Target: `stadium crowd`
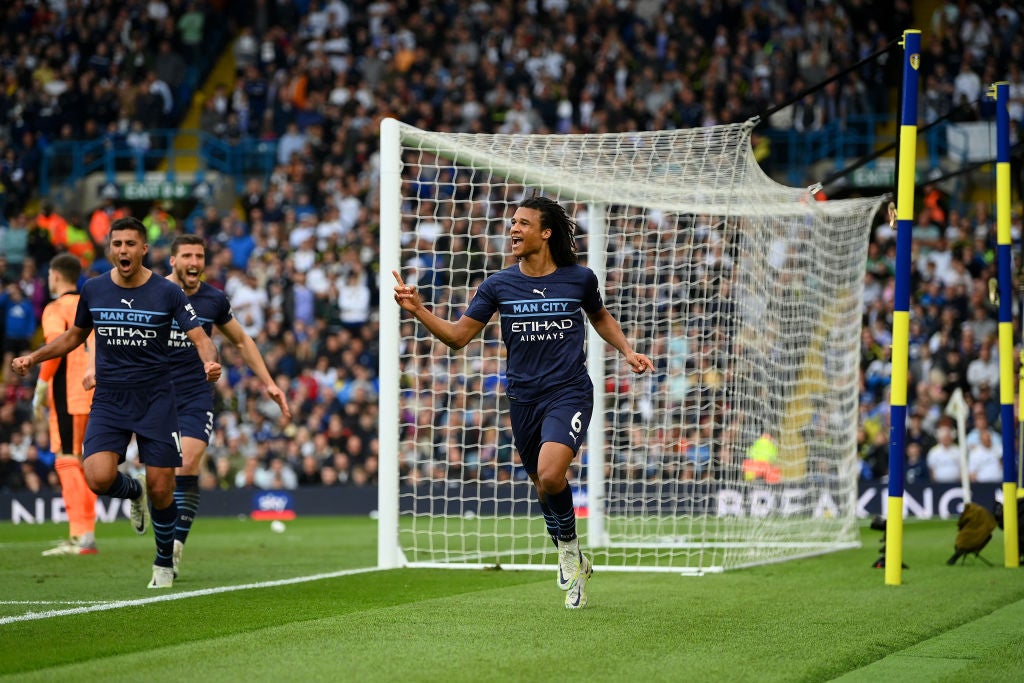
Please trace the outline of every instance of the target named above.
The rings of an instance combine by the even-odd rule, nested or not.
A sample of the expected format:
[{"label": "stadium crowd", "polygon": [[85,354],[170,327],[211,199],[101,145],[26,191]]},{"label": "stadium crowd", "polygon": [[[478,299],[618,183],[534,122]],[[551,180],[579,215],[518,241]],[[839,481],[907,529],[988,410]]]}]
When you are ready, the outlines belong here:
[{"label": "stadium crowd", "polygon": [[[5,9],[0,43],[0,269],[4,356],[0,433],[0,490],[56,487],[46,432],[31,421],[32,380],[8,372],[10,357],[36,342],[40,312],[48,297],[42,271],[56,250],[75,251],[93,275],[109,268],[102,254],[104,226],[125,207],[107,199],[91,216],[61,216],[61,208],[34,204],[44,146],[58,140],[111,139],[139,142],[147,128],[175,125],[188,93],[181,66],[206,52],[210,26],[230,26],[237,79],[208,88],[200,127],[228,141],[255,138],[276,142],[277,164],[270,176],[250,178],[235,210],[202,205],[189,215],[172,216],[156,205],[145,218],[151,232],[150,266],[165,274],[168,244],[178,230],[208,238],[207,281],[229,293],[237,319],[256,342],[297,415],[286,425],[232,348],[224,345],[215,432],[200,485],[208,488],[326,486],[374,482],[377,474],[377,304],[380,294],[376,158],[378,121],[390,115],[422,128],[472,132],[606,132],[702,126],[748,119],[871,54],[913,25],[911,7],[903,0],[879,14],[865,2],[685,2],[681,0],[572,3],[562,0],[413,2],[133,0],[14,2]],[[995,228],[988,204],[968,207],[928,186],[915,232],[910,459],[928,463],[933,446],[948,441],[942,410],[952,390],[962,388],[972,406],[972,430],[999,427],[994,310],[988,299],[988,280],[994,273]],[[1020,76],[1021,22],[1011,3],[948,4],[935,15],[923,69],[923,119],[961,108],[960,119],[985,116],[978,88],[1003,76],[1013,78],[1015,120],[1024,119],[1024,77]],[[884,222],[873,233],[865,276],[860,443],[865,479],[887,476],[889,355],[895,242]],[[858,115],[888,111],[899,68],[892,54],[842,78],[836,85],[779,110],[762,125],[778,130],[816,131]],[[929,479],[929,467],[908,464],[908,478]],[[1020,238],[1020,214],[1014,214],[1014,239]],[[977,439],[993,453],[992,439]]]}]

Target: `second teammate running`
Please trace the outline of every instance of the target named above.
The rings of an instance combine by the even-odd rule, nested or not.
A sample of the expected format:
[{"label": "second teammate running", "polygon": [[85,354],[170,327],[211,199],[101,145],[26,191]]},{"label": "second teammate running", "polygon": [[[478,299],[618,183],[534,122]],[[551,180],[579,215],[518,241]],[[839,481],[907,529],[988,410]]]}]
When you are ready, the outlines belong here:
[{"label": "second teammate running", "polygon": [[[199,508],[200,494],[198,477],[203,456],[213,433],[214,421],[214,395],[212,386],[201,381],[203,367],[195,346],[183,331],[174,327],[168,341],[170,357],[177,368],[174,381],[181,437],[182,465],[176,471],[174,496],[179,512],[174,534],[173,565],[176,577],[180,569],[184,546]],[[278,404],[285,418],[290,419],[291,413],[282,390],[276,385],[254,341],[234,318],[228,298],[224,292],[202,281],[205,270],[206,255],[204,239],[195,235],[179,235],[172,243],[170,261],[172,272],[167,278],[180,286],[189,299],[204,330],[210,335],[214,326],[235,346],[246,364],[263,384],[266,394]]]}]

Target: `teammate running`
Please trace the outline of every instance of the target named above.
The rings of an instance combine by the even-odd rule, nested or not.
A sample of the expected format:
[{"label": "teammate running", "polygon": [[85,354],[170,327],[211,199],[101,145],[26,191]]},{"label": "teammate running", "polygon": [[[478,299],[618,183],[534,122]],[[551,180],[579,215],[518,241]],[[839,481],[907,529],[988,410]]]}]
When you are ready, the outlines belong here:
[{"label": "teammate running", "polygon": [[[112,223],[109,235],[109,258],[114,267],[109,273],[92,278],[83,285],[74,325],[52,342],[11,362],[13,370],[23,376],[37,363],[65,355],[83,343],[95,329],[95,392],[84,442],[84,470],[89,487],[97,494],[130,499],[132,524],[139,535],[145,532],[147,497],[151,508],[156,550],[150,589],[173,586],[172,552],[175,526],[178,515],[174,497],[174,471],[182,462],[176,406],[168,341],[174,320],[197,347],[203,362],[206,381],[215,382],[221,374],[216,348],[204,329],[182,289],[141,264],[148,250],[146,228],[135,218],[121,218]],[[145,476],[136,481],[118,470],[133,434],[138,444],[140,462],[145,465]]]},{"label": "teammate running", "polygon": [[[199,507],[200,494],[198,477],[202,459],[213,432],[214,412],[214,394],[212,386],[203,382],[203,366],[195,346],[183,332],[174,325],[168,342],[170,355],[176,368],[182,368],[174,375],[183,462],[176,472],[174,497],[178,508],[178,516],[174,537],[173,562],[174,574],[178,575],[184,547]],[[262,383],[268,396],[276,402],[287,420],[292,416],[282,391],[274,382],[254,341],[234,318],[228,298],[222,291],[202,281],[205,268],[205,243],[202,237],[187,234],[176,237],[171,246],[170,264],[173,272],[167,278],[181,287],[191,303],[204,330],[210,336],[214,325],[237,349],[244,361]]]}]

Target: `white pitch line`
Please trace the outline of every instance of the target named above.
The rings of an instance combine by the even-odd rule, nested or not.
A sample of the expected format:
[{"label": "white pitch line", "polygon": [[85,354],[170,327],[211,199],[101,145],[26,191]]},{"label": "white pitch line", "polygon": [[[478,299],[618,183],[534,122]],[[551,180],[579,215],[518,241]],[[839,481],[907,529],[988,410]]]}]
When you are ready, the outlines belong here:
[{"label": "white pitch line", "polygon": [[25,600],[21,601],[17,600],[0,600],[0,606],[5,605],[84,605],[105,604],[111,601],[94,600],[92,601],[72,600]]},{"label": "white pitch line", "polygon": [[107,602],[74,608],[49,610],[40,612],[30,612],[20,615],[5,617],[0,617],[0,626],[21,622],[90,613],[176,600],[244,590],[267,588],[308,582],[379,571],[377,567],[373,567],[318,574],[295,578],[230,586],[223,586],[179,593],[168,593],[148,598]]}]

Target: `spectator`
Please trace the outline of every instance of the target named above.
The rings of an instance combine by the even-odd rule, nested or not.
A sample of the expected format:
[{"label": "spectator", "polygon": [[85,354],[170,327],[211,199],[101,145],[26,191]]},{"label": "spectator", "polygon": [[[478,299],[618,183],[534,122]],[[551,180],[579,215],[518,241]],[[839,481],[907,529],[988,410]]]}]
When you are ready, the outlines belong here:
[{"label": "spectator", "polygon": [[366,281],[366,275],[358,269],[352,269],[344,278],[343,282],[338,287],[338,304],[340,311],[340,321],[344,327],[355,334],[359,333],[369,320],[370,315],[371,293]]},{"label": "spectator", "polygon": [[979,346],[977,356],[967,364],[966,379],[970,387],[972,396],[977,399],[981,394],[983,385],[989,388],[999,386],[1000,374],[999,360],[992,357],[992,342],[988,341],[986,336],[986,341]]},{"label": "spectator", "polygon": [[264,289],[259,286],[256,275],[249,271],[237,272],[233,279],[229,280],[226,292],[231,300],[235,316],[246,333],[253,338],[257,337],[264,327],[266,306],[268,302],[268,297]]},{"label": "spectator", "polygon": [[979,401],[974,403],[971,408],[971,416],[972,426],[965,436],[965,442],[968,449],[978,444],[981,440],[982,434],[987,434],[993,442],[1001,447],[1002,439],[1001,435],[991,427],[991,422],[987,413],[985,404]]},{"label": "spectator", "polygon": [[196,0],[189,0],[186,4],[186,11],[177,19],[177,27],[179,38],[188,58],[187,62],[195,63],[202,53],[202,45],[205,31],[206,17],[204,13],[199,7]]},{"label": "spectator", "polygon": [[908,442],[906,448],[905,477],[905,483],[909,485],[926,485],[929,481],[929,475],[928,468],[923,455],[924,452],[919,442]]},{"label": "spectator", "polygon": [[89,223],[89,233],[94,243],[98,245],[106,245],[107,239],[112,222],[127,215],[126,209],[116,207],[113,198],[109,196],[104,196],[101,205],[92,212]]},{"label": "spectator", "polygon": [[259,479],[257,473],[260,467],[259,459],[254,458],[249,458],[244,462],[244,466],[241,470],[237,471],[234,481],[234,488],[257,488]]},{"label": "spectator", "polygon": [[325,483],[322,474],[320,461],[313,453],[302,457],[301,470],[297,478],[297,486],[316,486]]},{"label": "spectator", "polygon": [[923,411],[919,410],[914,410],[910,415],[908,421],[906,439],[906,444],[918,444],[920,447],[920,456],[924,457],[936,443],[935,438],[924,428],[923,415]]},{"label": "spectator", "polygon": [[1003,480],[1002,449],[1001,444],[993,440],[991,430],[981,430],[977,443],[969,446],[968,452],[968,469],[971,482],[983,483],[999,483]]},{"label": "spectator", "polygon": [[173,206],[170,200],[152,204],[149,211],[142,221],[147,230],[148,239],[151,246],[160,247],[166,247],[174,237],[177,231],[177,220],[171,213]]},{"label": "spectator", "polygon": [[961,479],[960,460],[960,450],[955,441],[953,426],[950,419],[943,419],[938,429],[938,443],[927,452],[926,460],[930,480],[935,483],[960,483]]},{"label": "spectator", "polygon": [[131,129],[125,139],[127,147],[133,154],[138,168],[145,168],[145,155],[152,148],[152,143],[149,132],[143,125],[142,120],[136,119],[131,122]]},{"label": "spectator", "polygon": [[284,134],[280,136],[277,146],[277,160],[280,165],[288,165],[292,160],[294,155],[300,155],[305,147],[307,140],[306,136],[300,131],[297,123],[293,122],[289,122],[286,127]]},{"label": "spectator", "polygon": [[967,57],[969,53],[965,53],[959,72],[954,79],[952,96],[954,105],[966,112],[961,116],[968,117],[970,121],[977,117],[979,103],[982,92],[982,85],[981,78],[973,68],[972,59]]},{"label": "spectator", "polygon": [[[712,445],[713,441],[712,432],[713,423],[710,419],[704,418],[696,430],[695,428],[688,440],[688,444],[683,454],[682,480],[702,480],[711,477],[712,459]],[[644,444],[646,440],[641,438],[637,443]]]},{"label": "spectator", "polygon": [[282,457],[272,456],[265,467],[258,467],[254,475],[254,483],[259,488],[267,490],[292,490],[298,487],[298,479],[295,473]]},{"label": "spectator", "polygon": [[244,25],[240,28],[239,34],[235,41],[233,48],[236,69],[244,71],[250,67],[258,65],[259,55],[259,42],[254,34],[252,26]]},{"label": "spectator", "polygon": [[246,224],[240,220],[232,218],[227,223],[228,238],[225,246],[230,252],[230,264],[232,268],[244,271],[248,268],[249,261],[256,247],[255,241],[252,235],[247,229]]},{"label": "spectator", "polygon": [[158,80],[166,83],[172,91],[177,91],[185,82],[187,69],[187,65],[181,54],[174,50],[172,43],[168,38],[160,42],[153,69]]},{"label": "spectator", "polygon": [[67,229],[68,231],[68,222],[63,216],[56,212],[52,202],[47,201],[42,204],[40,213],[36,218],[36,227],[45,232],[47,240],[53,249],[67,248],[68,240]]},{"label": "spectator", "polygon": [[20,215],[12,219],[11,223],[5,227],[0,228],[0,265],[0,285],[4,284],[9,280],[14,278],[16,273],[20,272],[28,254],[28,231],[26,227],[24,215]]},{"label": "spectator", "polygon": [[22,265],[20,276],[17,282],[20,289],[31,304],[33,317],[37,321],[41,320],[43,310],[48,299],[48,288],[46,280],[38,271],[36,263],[33,259],[28,259]]},{"label": "spectator", "polygon": [[4,316],[3,369],[9,370],[12,359],[29,352],[37,327],[37,320],[32,303],[26,296],[21,286],[17,283],[10,283],[5,286],[0,296],[0,312]]}]

